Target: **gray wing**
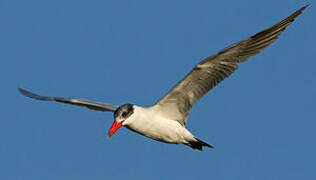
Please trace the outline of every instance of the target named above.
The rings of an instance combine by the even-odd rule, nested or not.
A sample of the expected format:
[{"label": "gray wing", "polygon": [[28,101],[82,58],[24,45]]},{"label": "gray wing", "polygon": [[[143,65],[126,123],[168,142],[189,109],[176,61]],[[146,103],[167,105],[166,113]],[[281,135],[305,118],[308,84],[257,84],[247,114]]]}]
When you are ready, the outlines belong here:
[{"label": "gray wing", "polygon": [[35,99],[45,101],[54,101],[69,104],[85,107],[86,107],[93,110],[102,111],[109,111],[114,112],[118,107],[118,106],[110,104],[95,102],[83,99],[75,98],[54,97],[41,96],[33,93],[21,88],[18,88],[19,92],[25,96]]},{"label": "gray wing", "polygon": [[265,48],[275,41],[284,29],[295,20],[295,18],[301,14],[303,10],[310,5],[307,5],[292,14],[288,17],[272,26],[244,40],[232,45],[216,54],[205,59],[195,66],[192,71],[165,95],[154,107],[168,116],[173,119],[177,119],[182,125],[185,125],[189,111],[194,104],[211,89],[214,87],[227,77],[231,75],[238,67],[238,63],[245,61]]}]

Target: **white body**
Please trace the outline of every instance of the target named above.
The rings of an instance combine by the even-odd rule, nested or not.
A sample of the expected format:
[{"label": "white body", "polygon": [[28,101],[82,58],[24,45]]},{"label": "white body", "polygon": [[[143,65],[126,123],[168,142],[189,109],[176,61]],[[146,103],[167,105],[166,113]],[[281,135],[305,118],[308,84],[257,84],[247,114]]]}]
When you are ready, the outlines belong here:
[{"label": "white body", "polygon": [[48,101],[53,101],[86,107],[93,110],[114,112],[115,120],[109,132],[109,138],[123,125],[133,131],[153,139],[167,143],[180,144],[185,144],[194,149],[202,150],[203,146],[212,148],[214,147],[193,136],[185,127],[188,115],[190,110],[196,102],[219,83],[230,75],[238,68],[238,64],[247,60],[267,47],[276,40],[280,34],[284,31],[286,27],[292,23],[309,5],[306,5],[281,21],[266,29],[252,36],[232,45],[217,53],[205,59],[196,65],[189,74],[188,74],[161,99],[153,106],[148,108],[136,106],[131,104],[126,104],[119,106],[106,103],[101,103],[83,99],[75,98],[51,97],[38,95],[20,88],[19,91],[25,96],[39,100]]},{"label": "white body", "polygon": [[178,121],[165,118],[163,114],[150,107],[149,108],[137,106],[134,105],[134,112],[129,118],[124,121],[123,125],[129,129],[140,134],[155,140],[175,144],[188,144],[189,142],[196,141],[193,136],[185,127],[181,125]]}]

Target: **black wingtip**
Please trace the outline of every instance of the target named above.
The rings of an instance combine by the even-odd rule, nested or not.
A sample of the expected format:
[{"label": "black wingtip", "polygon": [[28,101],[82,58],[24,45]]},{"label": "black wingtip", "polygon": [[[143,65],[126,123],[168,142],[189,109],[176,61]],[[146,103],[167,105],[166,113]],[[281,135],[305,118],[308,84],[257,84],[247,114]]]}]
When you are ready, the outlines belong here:
[{"label": "black wingtip", "polygon": [[25,96],[30,97],[34,94],[24,89],[19,87],[18,90],[21,94]]},{"label": "black wingtip", "polygon": [[55,100],[48,97],[41,96],[33,93],[22,88],[18,88],[18,91],[23,95],[27,97],[39,100],[49,101],[51,100]]},{"label": "black wingtip", "polygon": [[306,5],[299,10],[299,11],[303,11],[304,10],[312,4],[310,3]]},{"label": "black wingtip", "polygon": [[293,20],[294,19],[302,13],[305,9],[311,5],[311,3],[308,4],[299,9],[291,15],[290,18],[292,15]]},{"label": "black wingtip", "polygon": [[310,3],[306,5],[301,8],[294,13],[294,14],[297,13],[299,14],[297,16],[300,14],[307,8],[312,4]]}]

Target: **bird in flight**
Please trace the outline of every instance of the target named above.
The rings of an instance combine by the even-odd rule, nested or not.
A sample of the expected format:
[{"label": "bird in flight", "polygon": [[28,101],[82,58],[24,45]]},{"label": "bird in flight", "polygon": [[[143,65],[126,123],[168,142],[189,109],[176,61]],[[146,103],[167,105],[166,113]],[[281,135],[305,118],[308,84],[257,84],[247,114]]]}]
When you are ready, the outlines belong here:
[{"label": "bird in flight", "polygon": [[306,5],[281,21],[266,29],[246,39],[232,45],[200,62],[179,82],[161,99],[157,103],[150,107],[144,107],[131,104],[125,104],[120,106],[76,98],[52,97],[38,95],[21,88],[19,88],[20,93],[28,97],[39,100],[48,101],[53,101],[85,107],[94,110],[114,113],[114,121],[108,132],[108,137],[111,137],[120,127],[124,126],[133,131],[152,139],[166,143],[175,144],[184,144],[194,149],[201,150],[205,146],[213,149],[213,146],[197,138],[185,127],[190,110],[194,104],[210,90],[231,74],[238,68],[238,64],[247,60],[251,57],[267,47],[276,40],[281,33],[285,30],[287,26],[291,24],[309,5]]}]

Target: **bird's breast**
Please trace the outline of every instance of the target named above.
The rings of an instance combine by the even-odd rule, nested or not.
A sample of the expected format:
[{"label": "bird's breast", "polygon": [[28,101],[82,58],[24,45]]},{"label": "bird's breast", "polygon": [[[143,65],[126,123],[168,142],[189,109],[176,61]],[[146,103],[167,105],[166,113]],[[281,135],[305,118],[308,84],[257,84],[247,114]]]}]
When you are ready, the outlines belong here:
[{"label": "bird's breast", "polygon": [[125,126],[129,129],[140,134],[153,139],[164,142],[176,144],[185,143],[188,138],[187,136],[193,136],[186,128],[181,125],[176,121],[167,119],[163,117],[156,114],[151,114],[147,115],[143,113],[141,116],[135,117],[135,120],[131,123]]}]

